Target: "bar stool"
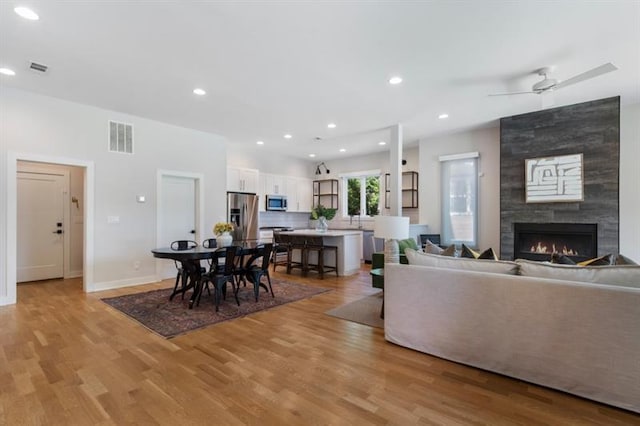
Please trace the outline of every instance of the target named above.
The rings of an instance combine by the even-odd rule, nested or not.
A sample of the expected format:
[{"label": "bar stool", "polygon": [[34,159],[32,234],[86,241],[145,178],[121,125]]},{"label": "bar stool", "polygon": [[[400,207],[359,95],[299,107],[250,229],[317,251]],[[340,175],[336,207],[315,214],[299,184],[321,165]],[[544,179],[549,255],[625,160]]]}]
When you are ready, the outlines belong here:
[{"label": "bar stool", "polygon": [[[304,270],[305,274],[309,271],[314,271],[319,273],[321,279],[324,279],[324,273],[327,272],[335,271],[338,277],[338,246],[325,245],[322,236],[314,236],[312,237],[308,237],[306,243],[306,251],[305,268]],[[324,260],[324,256],[325,252],[332,252],[335,254],[334,266],[325,265]],[[315,264],[309,263],[309,254],[313,252],[317,253],[317,260]]]},{"label": "bar stool", "polygon": [[[282,235],[285,237],[285,241],[288,241],[287,264],[287,273],[290,274],[293,268],[300,268],[304,276],[306,268],[306,258],[307,254],[306,247],[306,239],[307,237],[295,235]],[[300,255],[300,261],[294,261],[293,258],[295,251],[299,251]]]},{"label": "bar stool", "polygon": [[273,236],[274,236],[273,252],[272,256],[273,270],[275,272],[277,266],[287,266],[288,262],[289,243],[284,240],[289,238],[288,236],[284,236],[279,233],[281,232],[274,232]]}]

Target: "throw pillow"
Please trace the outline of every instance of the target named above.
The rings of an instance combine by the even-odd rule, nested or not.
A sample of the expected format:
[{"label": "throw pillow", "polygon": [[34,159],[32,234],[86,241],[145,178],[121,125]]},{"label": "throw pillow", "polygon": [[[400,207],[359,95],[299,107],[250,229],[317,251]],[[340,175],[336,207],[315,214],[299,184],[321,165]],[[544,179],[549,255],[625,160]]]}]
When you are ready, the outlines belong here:
[{"label": "throw pillow", "polygon": [[464,244],[462,244],[462,249],[460,257],[466,258],[477,259],[484,259],[499,260],[492,248],[487,249],[481,253],[474,250],[470,248]]},{"label": "throw pillow", "polygon": [[467,246],[464,244],[462,244],[462,248],[461,252],[460,257],[465,258],[477,259],[480,254]]},{"label": "throw pillow", "polygon": [[408,239],[398,240],[398,242],[399,250],[400,254],[404,254],[406,249],[410,248],[414,250],[419,250],[419,248],[415,239],[411,238],[406,238]]},{"label": "throw pillow", "polygon": [[610,265],[611,263],[611,259],[612,255],[611,254],[607,254],[591,259],[586,260],[578,263],[579,266],[603,266]]},{"label": "throw pillow", "polygon": [[619,254],[611,258],[611,264],[614,265],[636,265],[638,264],[631,259],[623,255]]},{"label": "throw pillow", "polygon": [[494,273],[516,275],[518,268],[517,263],[510,261],[480,260],[464,258],[448,257],[420,252],[411,249],[407,249],[406,254],[410,265],[417,265],[469,271]]},{"label": "throw pillow", "polygon": [[427,239],[424,248],[424,252],[444,256],[448,256],[452,257],[455,256],[456,250],[455,245],[451,245],[445,249],[444,249]]},{"label": "throw pillow", "polygon": [[556,252],[552,253],[550,261],[551,263],[560,264],[575,265],[575,263],[572,259],[565,255],[560,253]]}]

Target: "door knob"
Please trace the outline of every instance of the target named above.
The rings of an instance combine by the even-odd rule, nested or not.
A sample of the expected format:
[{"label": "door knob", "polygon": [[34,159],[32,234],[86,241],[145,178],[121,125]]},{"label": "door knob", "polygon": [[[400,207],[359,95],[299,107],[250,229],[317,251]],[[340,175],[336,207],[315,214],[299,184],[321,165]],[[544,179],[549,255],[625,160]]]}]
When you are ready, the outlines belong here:
[{"label": "door knob", "polygon": [[54,234],[63,234],[63,231],[59,229],[58,230],[51,232]]},{"label": "door knob", "polygon": [[197,232],[195,230],[191,230],[190,232],[191,234],[195,234]]}]

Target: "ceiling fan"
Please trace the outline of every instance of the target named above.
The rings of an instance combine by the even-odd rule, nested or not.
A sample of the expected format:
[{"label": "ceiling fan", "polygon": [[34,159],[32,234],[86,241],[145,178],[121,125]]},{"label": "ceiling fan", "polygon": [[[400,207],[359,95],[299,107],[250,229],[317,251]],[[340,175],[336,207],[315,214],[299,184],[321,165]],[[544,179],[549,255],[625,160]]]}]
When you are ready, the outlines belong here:
[{"label": "ceiling fan", "polygon": [[552,70],[551,67],[545,67],[536,71],[536,73],[545,78],[533,85],[531,91],[512,92],[504,93],[491,94],[488,96],[500,96],[522,94],[540,94],[563,88],[604,74],[618,69],[616,66],[609,62],[565,80],[561,81],[548,77]]}]

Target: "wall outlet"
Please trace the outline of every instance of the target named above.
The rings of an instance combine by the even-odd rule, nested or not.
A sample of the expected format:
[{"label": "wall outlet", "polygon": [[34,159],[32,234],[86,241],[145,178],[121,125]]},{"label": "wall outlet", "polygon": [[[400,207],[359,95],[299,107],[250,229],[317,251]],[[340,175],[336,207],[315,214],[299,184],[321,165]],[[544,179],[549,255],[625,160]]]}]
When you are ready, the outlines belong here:
[{"label": "wall outlet", "polygon": [[107,219],[107,223],[110,224],[116,224],[120,222],[120,217],[118,216],[108,216]]},{"label": "wall outlet", "polygon": [[134,269],[135,270],[139,270],[141,263],[140,261],[134,261],[133,265]]}]

